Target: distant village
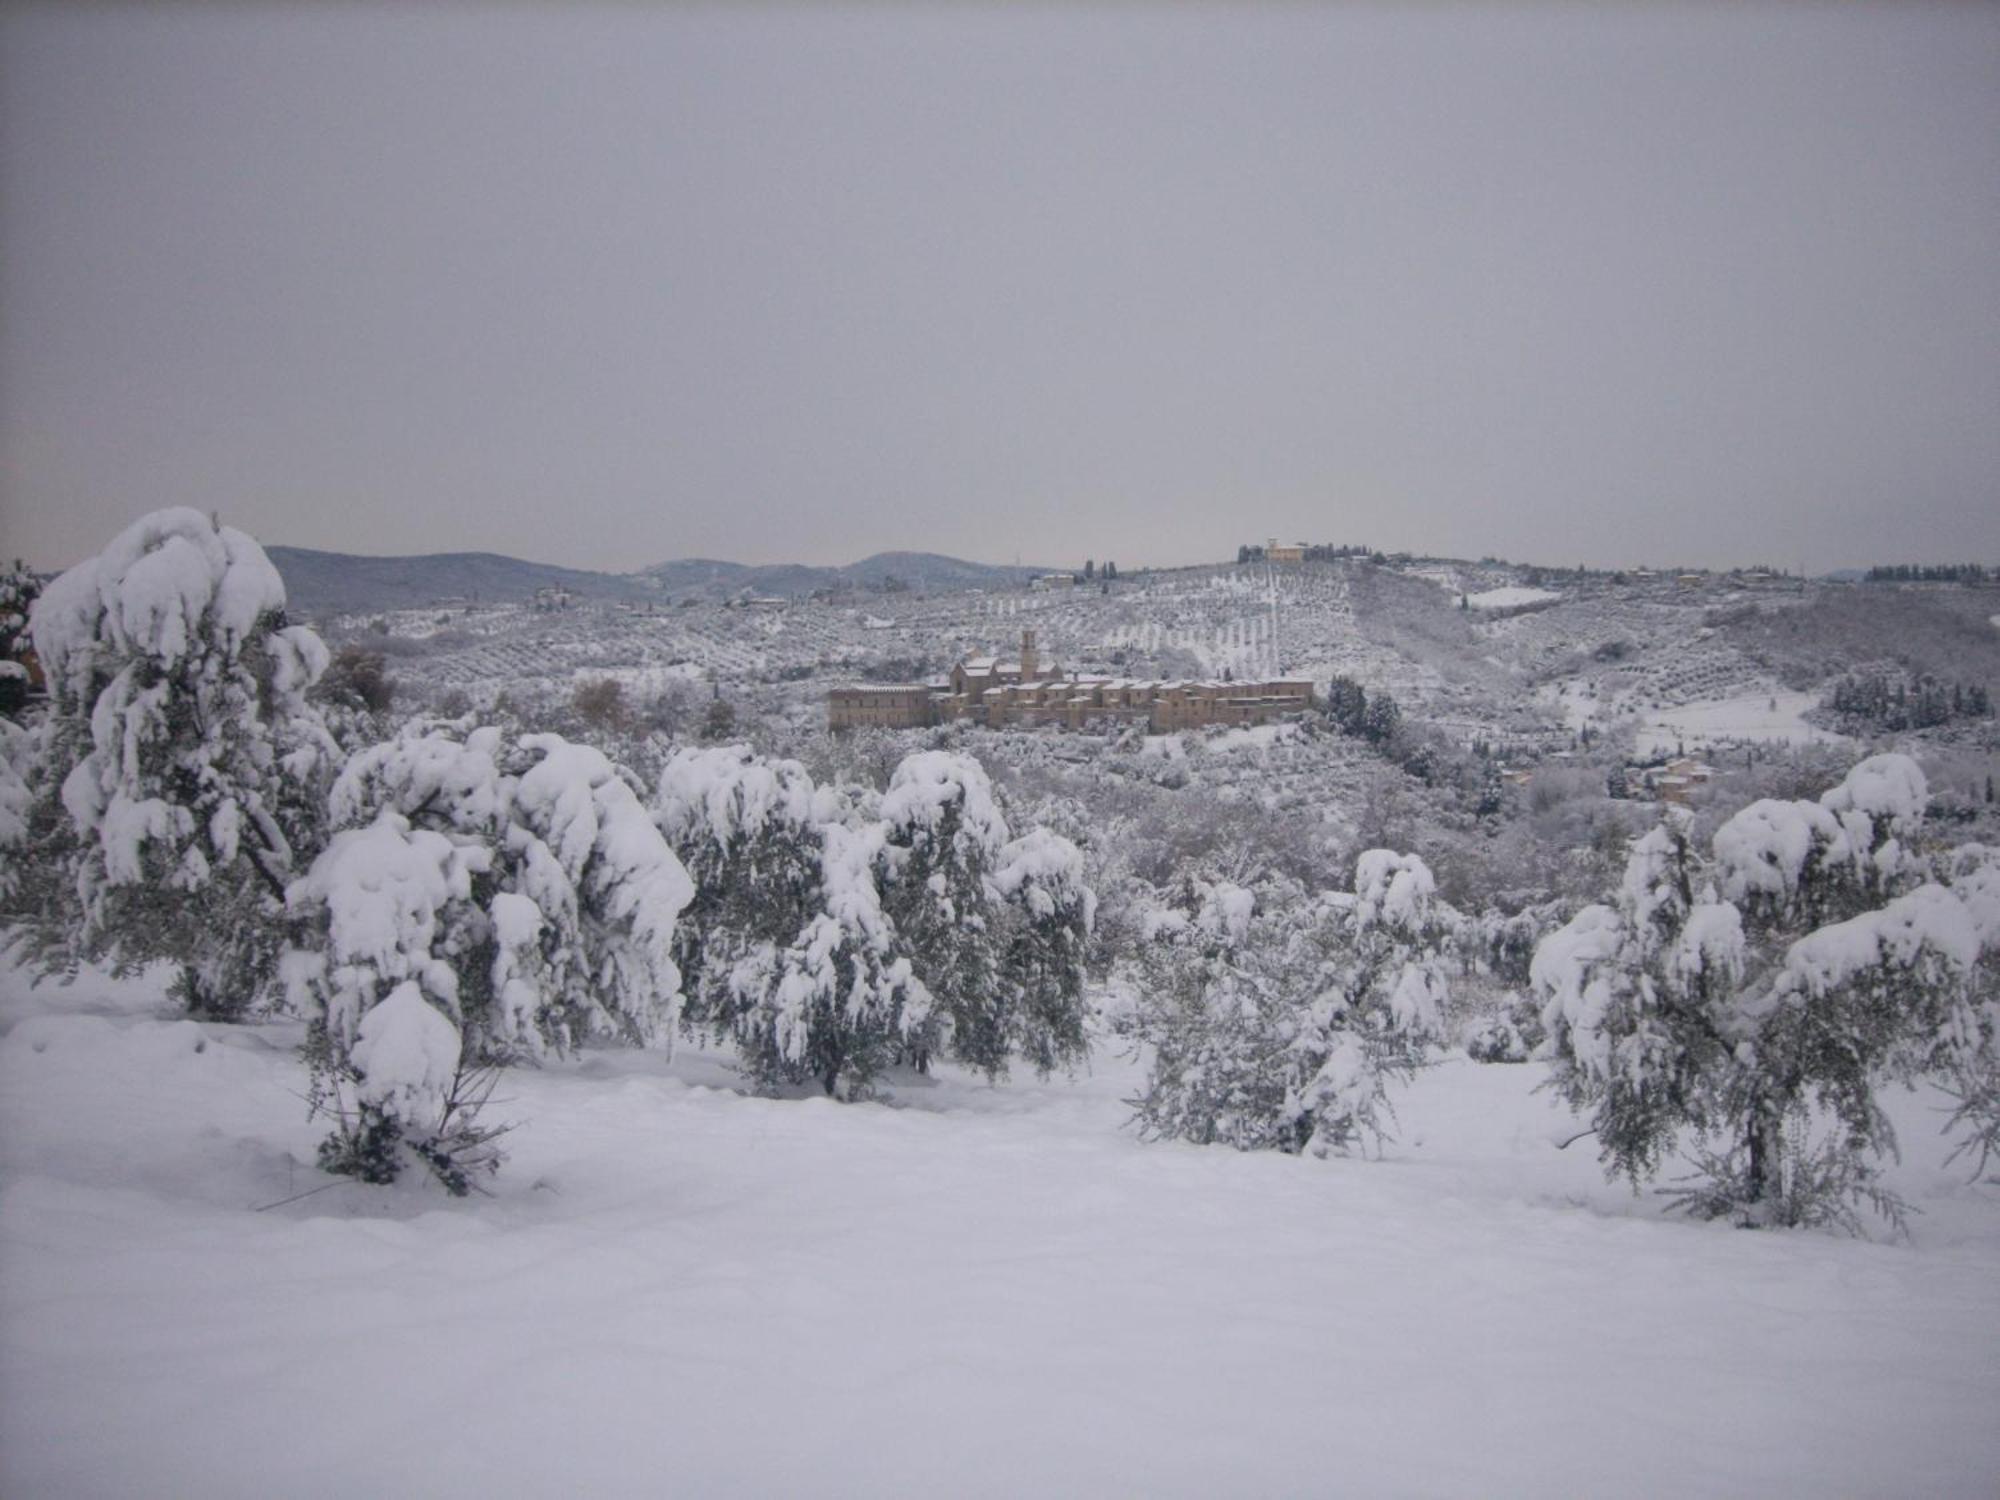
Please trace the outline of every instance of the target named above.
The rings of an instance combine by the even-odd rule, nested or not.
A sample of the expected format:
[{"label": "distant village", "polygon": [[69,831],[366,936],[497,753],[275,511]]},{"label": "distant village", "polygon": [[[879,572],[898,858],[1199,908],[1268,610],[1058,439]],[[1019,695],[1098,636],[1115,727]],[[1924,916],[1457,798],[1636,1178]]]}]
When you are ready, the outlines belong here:
[{"label": "distant village", "polygon": [[1033,629],[1023,631],[1018,660],[1003,661],[990,656],[961,659],[944,683],[843,686],[828,692],[828,720],[830,729],[926,727],[949,722],[968,722],[989,727],[1057,726],[1072,729],[1143,722],[1155,734],[1220,725],[1258,725],[1310,709],[1315,701],[1310,679],[1241,681],[1142,680],[1064,672],[1056,662],[1040,659]]}]

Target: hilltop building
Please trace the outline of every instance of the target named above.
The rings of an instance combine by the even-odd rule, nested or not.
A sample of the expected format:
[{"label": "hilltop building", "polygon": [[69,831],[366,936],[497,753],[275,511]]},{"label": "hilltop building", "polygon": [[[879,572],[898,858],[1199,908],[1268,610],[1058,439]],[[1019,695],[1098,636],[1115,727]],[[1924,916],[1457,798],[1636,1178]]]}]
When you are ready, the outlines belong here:
[{"label": "hilltop building", "polygon": [[1314,702],[1311,680],[1278,678],[1253,681],[1139,680],[1063,672],[1055,662],[1041,661],[1033,630],[1025,630],[1018,660],[1004,662],[992,657],[967,658],[955,665],[946,684],[842,687],[828,693],[829,728],[865,727],[910,728],[962,721],[993,727],[1055,726],[1076,729],[1100,725],[1144,723],[1154,734],[1219,725],[1256,725],[1310,709]]}]

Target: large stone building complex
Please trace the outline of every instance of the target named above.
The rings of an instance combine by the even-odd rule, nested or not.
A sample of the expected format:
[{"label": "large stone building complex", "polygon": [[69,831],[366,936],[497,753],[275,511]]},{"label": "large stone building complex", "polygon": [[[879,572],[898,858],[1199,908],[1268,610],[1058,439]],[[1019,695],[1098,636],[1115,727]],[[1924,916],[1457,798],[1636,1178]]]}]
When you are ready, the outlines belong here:
[{"label": "large stone building complex", "polygon": [[832,689],[828,694],[829,727],[835,729],[866,727],[900,728],[925,726],[939,722],[934,703],[938,689],[921,684],[851,686]]},{"label": "large stone building complex", "polygon": [[1137,680],[1062,672],[1056,663],[1039,659],[1033,630],[1024,631],[1019,660],[1006,662],[989,657],[963,659],[943,684],[842,687],[828,693],[829,726],[838,729],[872,726],[904,729],[961,720],[994,727],[1053,725],[1078,729],[1100,724],[1143,723],[1156,734],[1215,725],[1255,725],[1306,710],[1314,703],[1309,679],[1242,681]]}]

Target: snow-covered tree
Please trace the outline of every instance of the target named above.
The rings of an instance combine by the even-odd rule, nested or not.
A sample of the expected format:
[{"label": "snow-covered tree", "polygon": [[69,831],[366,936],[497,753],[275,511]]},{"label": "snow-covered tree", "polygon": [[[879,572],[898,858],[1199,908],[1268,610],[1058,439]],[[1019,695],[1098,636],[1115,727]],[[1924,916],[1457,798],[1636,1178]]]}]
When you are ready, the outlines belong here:
[{"label": "snow-covered tree", "polygon": [[30,610],[40,590],[39,580],[17,559],[10,569],[0,573],[0,715],[16,715],[25,704],[30,690],[30,673],[21,655],[28,644],[27,629]]},{"label": "snow-covered tree", "polygon": [[896,768],[878,809],[885,833],[883,903],[903,952],[935,1002],[933,1032],[913,1035],[913,1054],[920,1065],[932,1050],[948,1050],[953,1057],[992,1076],[1004,1070],[1010,1042],[1007,1009],[998,976],[1000,954],[987,881],[1011,835],[984,770],[972,756],[948,751],[927,751],[907,756]]},{"label": "snow-covered tree", "polygon": [[[329,795],[335,839],[290,895],[305,938],[286,959],[288,979],[313,1021],[317,1093],[341,1120],[326,1159],[365,1176],[393,1175],[395,1142],[407,1142],[454,1187],[445,1162],[492,1164],[488,1132],[471,1124],[480,1095],[466,1080],[482,1066],[565,1052],[592,1038],[647,1045],[670,1041],[681,997],[672,955],[677,916],[693,894],[687,875],[626,780],[600,752],[550,735],[524,735],[510,743],[497,728],[425,719],[351,758]],[[379,1096],[385,1051],[398,1060],[393,1097]],[[451,1029],[451,1068],[443,1066],[439,1024]],[[422,1089],[406,1082],[413,1058],[425,1059]],[[375,874],[371,853],[394,875]]]},{"label": "snow-covered tree", "polygon": [[1755,1224],[1854,1223],[1853,1204],[1868,1203],[1897,1220],[1901,1208],[1879,1183],[1878,1158],[1895,1150],[1895,1136],[1874,1095],[1880,1085],[1940,1065],[1940,1047],[1978,1031],[1971,980],[1981,952],[1977,926],[1964,902],[1933,882],[1909,843],[1920,831],[1927,795],[1922,771],[1907,756],[1883,755],[1863,761],[1817,802],[1758,801],[1718,827],[1706,856],[1694,847],[1681,816],[1637,839],[1615,899],[1585,909],[1538,948],[1531,973],[1553,1043],[1555,1088],[1573,1107],[1590,1110],[1606,1168],[1637,1183],[1654,1175],[1686,1133],[1720,1144],[1696,1156],[1702,1175],[1680,1200],[1694,1212]]},{"label": "snow-covered tree", "polygon": [[591,1037],[651,1046],[668,1038],[680,1006],[680,976],[672,957],[678,915],[694,894],[687,874],[618,768],[597,750],[550,735],[524,735],[509,743],[496,727],[420,719],[405,726],[397,738],[353,755],[331,791],[331,817],[337,829],[364,825],[386,810],[461,844],[489,849],[472,894],[489,919],[477,949],[464,955],[467,1026],[477,1055],[495,1060],[565,1051]]},{"label": "snow-covered tree", "polygon": [[1958,1138],[1949,1160],[1972,1159],[1976,1176],[1985,1176],[2000,1156],[2000,848],[1974,843],[1952,850],[1944,857],[1942,875],[1971,918],[1979,941],[1979,960],[1972,978],[1972,1005],[1961,1026],[1939,1039],[1937,1069],[1942,1085],[1957,1101],[1946,1131]]},{"label": "snow-covered tree", "polygon": [[34,794],[28,778],[31,773],[35,739],[28,731],[4,718],[0,718],[0,915],[18,914],[25,872],[31,863],[30,823],[34,815]]},{"label": "snow-covered tree", "polygon": [[1388,1083],[1409,1077],[1442,1031],[1449,946],[1455,915],[1437,896],[1430,872],[1418,857],[1374,849],[1357,861],[1355,890],[1258,913],[1247,891],[1226,884],[1197,888],[1201,904],[1191,919],[1177,913],[1156,924],[1141,964],[1145,990],[1137,1031],[1155,1050],[1147,1090],[1135,1103],[1142,1129],[1151,1135],[1312,1154],[1343,1153],[1384,1134]]},{"label": "snow-covered tree", "polygon": [[1152,913],[1146,921],[1137,963],[1135,1007],[1123,1027],[1152,1051],[1146,1090],[1132,1102],[1143,1135],[1247,1149],[1299,1150],[1303,1146],[1290,1105],[1299,1068],[1291,1049],[1300,1029],[1301,1004],[1286,986],[1280,928],[1267,917],[1253,934],[1254,896],[1231,883],[1188,882],[1178,905]]},{"label": "snow-covered tree", "polygon": [[1564,921],[1563,903],[1553,901],[1530,906],[1512,914],[1490,911],[1466,920],[1459,933],[1460,960],[1467,972],[1479,975],[1498,992],[1484,1012],[1468,1018],[1459,1036],[1470,1059],[1488,1063],[1524,1063],[1538,1051],[1546,1037],[1530,980],[1530,965],[1538,943]]},{"label": "snow-covered tree", "polygon": [[897,953],[895,929],[883,909],[877,876],[884,854],[883,825],[868,822],[857,828],[833,821],[817,827],[819,882],[812,914],[788,945],[759,944],[735,964],[729,978],[734,994],[734,1036],[745,1070],[762,1089],[813,1081],[829,1094],[864,1097],[880,1071],[932,1031],[934,1002],[906,956]]},{"label": "snow-covered tree", "polygon": [[[899,764],[884,796],[814,782],[799,762],[763,759],[741,745],[679,751],[663,768],[656,818],[697,884],[676,948],[691,992],[691,1022],[735,1044],[747,1074],[765,1089],[815,1083],[828,1092],[859,1096],[891,1061],[924,1057],[973,1034],[981,1049],[968,1059],[996,1076],[1016,1053],[1043,1071],[1082,1056],[1082,960],[1094,903],[1074,844],[1039,829],[1012,843],[985,773],[968,757],[926,751]],[[938,990],[947,987],[957,1011],[945,1014]]]},{"label": "snow-covered tree", "polygon": [[241,1016],[274,990],[285,884],[318,841],[321,794],[337,753],[304,695],[327,663],[327,651],[313,631],[285,625],[283,582],[255,540],[189,508],[157,512],[130,526],[99,555],[53,579],[33,607],[31,631],[52,699],[30,759],[33,870],[17,885],[33,892],[20,918],[31,958],[47,971],[91,959],[124,971],[161,960],[179,968],[176,993],[195,1015]]},{"label": "snow-covered tree", "polygon": [[293,903],[310,925],[306,945],[287,954],[286,969],[298,1008],[311,1017],[307,1053],[313,1069],[313,1105],[336,1118],[336,1130],[320,1147],[321,1166],[371,1182],[389,1182],[399,1174],[404,1150],[416,1153],[455,1194],[469,1190],[473,1173],[498,1166],[494,1129],[475,1120],[484,1092],[467,1065],[463,979],[466,958],[490,946],[490,919],[474,899],[473,882],[490,871],[492,847],[409,826],[409,820],[386,808],[369,825],[340,831],[292,890]]},{"label": "snow-covered tree", "polygon": [[1086,881],[1083,855],[1073,842],[1043,828],[1035,828],[1001,848],[990,884],[1001,903],[1002,945],[996,984],[1007,1051],[1026,1060],[1041,1076],[1081,1061],[1087,1052],[1084,994],[1086,960],[1097,898]]},{"label": "snow-covered tree", "polygon": [[821,823],[835,819],[836,802],[820,794],[800,762],[760,758],[745,744],[678,750],[662,768],[654,819],[692,878],[695,893],[676,927],[674,956],[686,990],[683,1023],[725,1039],[733,1034],[742,985],[734,978],[737,965],[755,952],[788,948],[821,907]]},{"label": "snow-covered tree", "polygon": [[885,828],[871,817],[867,799],[834,787],[818,788],[798,762],[760,758],[744,745],[680,750],[663,768],[656,816],[662,830],[687,862],[697,885],[679,952],[688,973],[697,1024],[734,1044],[745,1073],[762,1090],[813,1084],[830,1094],[864,1097],[881,1070],[932,1030],[931,997],[899,949],[896,930],[883,907],[880,877],[888,858]]}]

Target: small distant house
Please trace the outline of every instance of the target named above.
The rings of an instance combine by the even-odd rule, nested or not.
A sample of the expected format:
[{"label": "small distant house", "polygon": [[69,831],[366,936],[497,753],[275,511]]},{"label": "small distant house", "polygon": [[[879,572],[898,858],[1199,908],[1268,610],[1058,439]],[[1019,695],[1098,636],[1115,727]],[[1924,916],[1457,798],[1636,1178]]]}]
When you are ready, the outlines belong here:
[{"label": "small distant house", "polygon": [[1690,757],[1680,757],[1669,761],[1655,771],[1648,773],[1645,783],[1658,801],[1678,805],[1687,805],[1695,792],[1706,787],[1715,775],[1714,767]]}]

